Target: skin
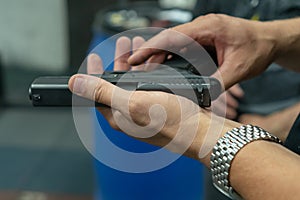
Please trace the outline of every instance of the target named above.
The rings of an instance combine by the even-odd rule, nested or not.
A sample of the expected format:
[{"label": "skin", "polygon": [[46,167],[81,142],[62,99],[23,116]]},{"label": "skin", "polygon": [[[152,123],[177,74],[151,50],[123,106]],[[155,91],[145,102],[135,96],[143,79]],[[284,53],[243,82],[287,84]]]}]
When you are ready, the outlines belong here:
[{"label": "skin", "polygon": [[285,141],[292,127],[294,122],[299,114],[300,108],[300,102],[287,108],[267,115],[251,114],[244,114],[240,115],[237,120],[237,111],[239,104],[238,99],[242,98],[244,94],[243,90],[236,84],[228,90],[223,93],[217,100],[212,103],[215,108],[214,113],[220,116],[226,117],[227,119],[236,120],[243,124],[250,124],[258,126],[264,129],[278,137],[283,141]]},{"label": "skin", "polygon": [[294,122],[299,114],[300,108],[300,103],[298,103],[294,105],[281,111],[276,112],[266,116],[257,115],[253,114],[246,114],[242,115],[239,119],[239,123],[240,122],[245,124],[248,123],[261,127],[271,133],[272,133],[278,137],[283,141],[285,141],[292,127]]},{"label": "skin", "polygon": [[[216,101],[212,102],[212,104],[215,108],[215,114],[219,115],[220,116],[225,117],[232,120],[236,119],[238,114],[237,111],[239,104],[238,99],[239,99],[243,98],[244,94],[244,91],[240,88],[239,84],[236,84],[222,94]],[[223,108],[226,107],[226,109]]]},{"label": "skin", "polygon": [[[134,122],[133,127],[137,124],[154,130],[158,133],[150,137],[136,137],[142,136],[141,131],[133,134],[136,138],[154,145],[163,146],[174,138],[179,128],[178,123],[183,124],[183,133],[185,137],[181,137],[169,150],[176,152],[181,148],[189,134],[195,130],[189,127],[197,127],[195,136],[185,155],[198,160],[203,163],[209,168],[210,152],[200,159],[199,154],[200,148],[204,145],[213,146],[217,140],[205,140],[205,135],[214,134],[207,129],[212,122],[216,126],[221,126],[220,137],[233,128],[242,125],[226,119],[223,124],[216,124],[212,119],[213,114],[209,111],[200,108],[189,100],[169,94],[158,92],[129,92],[121,89],[101,79],[87,75],[78,74],[73,76],[69,82],[70,90],[76,94],[107,105],[112,108],[99,109],[114,128],[120,129],[118,121]],[[299,19],[269,22],[254,22],[222,15],[208,15],[197,19],[190,23],[173,28],[175,30],[183,33],[191,37],[201,44],[215,47],[217,52],[221,75],[224,81],[224,88],[228,89],[238,82],[252,77],[264,71],[270,63],[275,61],[286,67],[296,69],[293,63],[300,63],[300,32]],[[300,163],[300,157],[280,145],[265,141],[258,141],[249,144],[238,153],[232,163],[229,180],[231,184],[238,193],[246,199],[299,199],[300,193],[298,181],[300,177],[299,169]],[[168,31],[164,31],[141,46],[127,61],[132,65],[141,65],[147,60],[159,60],[168,54],[157,49],[153,46],[173,45],[172,48],[184,48],[187,44],[168,35]],[[153,105],[160,105],[164,110],[167,117],[163,127],[158,129],[161,114],[151,120],[151,114],[149,110]],[[134,133],[125,131],[129,136]],[[128,103],[128,109],[123,107]],[[151,48],[144,49],[151,44]],[[121,59],[119,64],[125,60]]]},{"label": "skin", "polygon": [[[223,80],[225,89],[228,89],[235,84],[239,82],[250,78],[261,73],[274,61],[287,68],[299,71],[300,67],[294,65],[299,62],[299,50],[300,52],[299,29],[298,24],[300,19],[287,20],[268,22],[261,22],[253,21],[217,14],[211,14],[199,17],[191,22],[170,29],[185,34],[204,46],[212,46],[216,48],[218,63],[220,67],[219,71]],[[176,48],[180,49],[186,47],[186,41],[182,41],[177,38],[170,37],[170,30],[166,30],[151,39],[147,42],[128,59],[129,63],[135,65],[143,62],[151,57],[160,56],[166,54],[162,49]],[[215,74],[220,79],[219,75]]]}]

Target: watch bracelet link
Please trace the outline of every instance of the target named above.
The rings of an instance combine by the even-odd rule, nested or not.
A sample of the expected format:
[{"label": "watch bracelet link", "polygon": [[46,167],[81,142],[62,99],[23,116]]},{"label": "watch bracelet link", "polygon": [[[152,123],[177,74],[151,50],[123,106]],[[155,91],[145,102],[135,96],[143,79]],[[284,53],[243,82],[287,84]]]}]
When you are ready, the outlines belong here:
[{"label": "watch bracelet link", "polygon": [[278,143],[282,143],[280,139],[259,127],[251,125],[244,125],[239,128],[235,128],[227,132],[224,136],[220,138],[215,146],[214,146],[210,161],[211,170],[213,182],[214,186],[221,192],[228,197],[232,199],[242,199],[238,193],[234,191],[230,184],[229,179],[229,175],[231,164],[236,154],[245,146],[250,143],[254,141],[261,140],[266,140]]}]

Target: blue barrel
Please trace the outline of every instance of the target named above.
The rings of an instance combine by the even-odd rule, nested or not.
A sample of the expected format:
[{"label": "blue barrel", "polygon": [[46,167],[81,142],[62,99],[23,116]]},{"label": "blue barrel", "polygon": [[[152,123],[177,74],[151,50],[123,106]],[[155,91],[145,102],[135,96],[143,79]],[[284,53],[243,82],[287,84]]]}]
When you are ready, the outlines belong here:
[{"label": "blue barrel", "polygon": [[[122,199],[127,200],[164,200],[168,199],[177,200],[188,199],[195,200],[193,199],[201,200],[203,192],[202,173],[202,165],[198,162],[189,158],[181,157],[169,166],[157,171],[146,173],[131,173],[121,172],[106,166],[95,159],[96,179],[96,200],[118,200]],[[121,148],[133,152],[150,152],[156,150],[157,148],[133,139],[123,133],[118,132],[110,128],[109,124],[105,120],[99,113],[97,117],[102,127],[105,131],[107,137],[115,144]]]},{"label": "blue barrel", "polygon": [[[165,168],[156,171],[145,173],[129,173],[115,170],[94,159],[96,179],[95,177],[96,184],[95,200],[165,200],[171,199],[174,200],[180,200],[184,199],[189,200],[199,200],[203,199],[203,165],[196,161],[187,157],[181,156],[180,158]],[[101,127],[105,133],[106,137],[113,143],[122,149],[132,152],[151,152],[156,150],[159,148],[153,146],[136,140],[126,135],[111,128],[109,124],[100,113],[97,113],[97,117],[96,122],[101,124]],[[90,51],[100,43],[111,36],[98,28],[94,32],[90,47]],[[99,52],[103,60],[104,66],[114,57],[114,49],[113,45],[108,47],[105,52]],[[95,133],[95,146],[96,152],[101,149],[102,153],[106,150],[101,147],[101,142],[97,143],[97,133]],[[112,70],[112,65],[111,63],[108,70]],[[107,152],[108,157],[110,152]]]}]

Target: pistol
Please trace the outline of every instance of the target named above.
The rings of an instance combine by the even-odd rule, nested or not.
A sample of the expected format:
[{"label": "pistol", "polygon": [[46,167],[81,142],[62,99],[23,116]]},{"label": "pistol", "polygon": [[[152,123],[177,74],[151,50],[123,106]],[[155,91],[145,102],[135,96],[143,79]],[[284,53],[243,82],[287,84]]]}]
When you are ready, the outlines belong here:
[{"label": "pistol", "polygon": [[[147,72],[143,71],[107,71],[102,74],[94,75],[103,79],[126,90],[133,91],[160,91],[182,96],[188,98],[201,107],[211,107],[211,101],[216,99],[220,95],[222,90],[219,82],[217,79],[200,75],[194,67],[186,61],[182,59],[175,59],[166,62],[155,70]],[[93,105],[97,107],[103,105],[72,94],[68,87],[69,76],[47,76],[45,77],[40,77],[34,80],[29,89],[29,96],[33,106],[82,106]]]}]

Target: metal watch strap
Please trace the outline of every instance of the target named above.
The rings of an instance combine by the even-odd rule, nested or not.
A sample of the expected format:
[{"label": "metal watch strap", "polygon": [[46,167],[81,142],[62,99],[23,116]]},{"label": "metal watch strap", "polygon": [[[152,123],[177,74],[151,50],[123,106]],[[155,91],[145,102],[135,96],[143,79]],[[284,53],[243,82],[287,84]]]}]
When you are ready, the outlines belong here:
[{"label": "metal watch strap", "polygon": [[236,154],[245,146],[250,143],[254,141],[261,140],[265,140],[272,141],[278,143],[282,143],[280,139],[276,137],[259,127],[250,125],[246,125],[239,128],[235,128],[227,133],[222,137],[218,141],[216,145],[214,146],[210,162],[213,182],[214,186],[221,192],[227,196],[232,199],[243,199],[234,190],[231,186],[229,180],[229,175],[231,164]]}]

